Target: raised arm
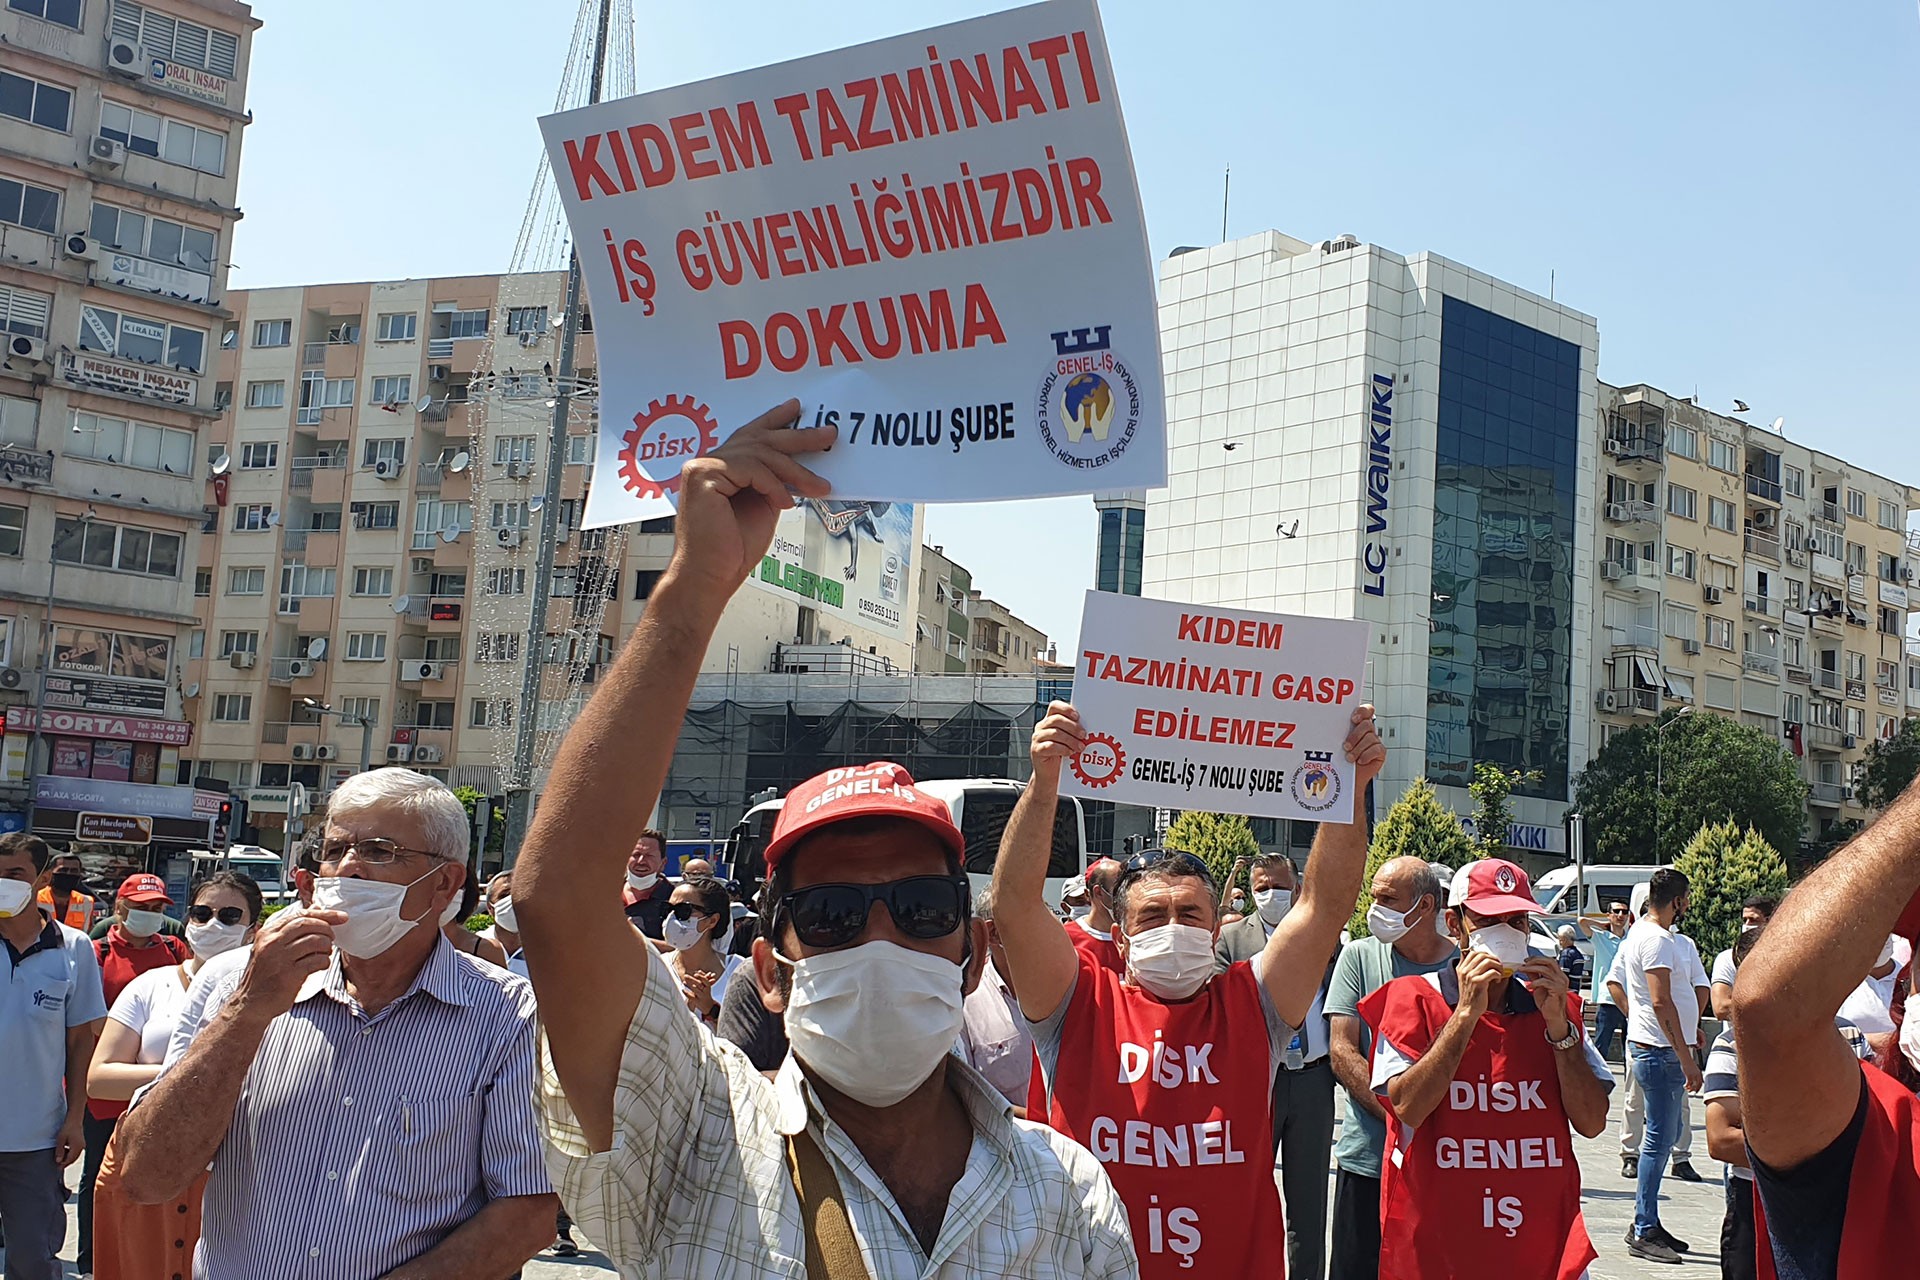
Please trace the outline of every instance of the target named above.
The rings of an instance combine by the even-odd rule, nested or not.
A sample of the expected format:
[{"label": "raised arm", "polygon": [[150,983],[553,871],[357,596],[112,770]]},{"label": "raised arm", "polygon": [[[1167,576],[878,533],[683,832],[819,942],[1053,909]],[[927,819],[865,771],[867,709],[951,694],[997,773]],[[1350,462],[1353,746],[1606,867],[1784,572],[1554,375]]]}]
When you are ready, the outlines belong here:
[{"label": "raised arm", "polygon": [[765,553],[780,512],[795,505],[793,493],[821,498],[829,487],[797,460],[831,446],[833,428],[792,430],[800,405],[792,400],[735,432],[717,452],[688,463],[682,471],[675,554],[628,643],[568,733],[553,761],[549,785],[514,869],[514,898],[524,951],[557,1074],[587,1141],[599,1152],[612,1143],[614,1090],[622,1048],[648,973],[647,942],[625,918],[618,892],[622,865],[660,795],[701,663],[723,610]]},{"label": "raised arm", "polygon": [[1418,1127],[1442,1104],[1477,1025],[1497,992],[1504,989],[1507,978],[1499,962],[1483,952],[1468,952],[1458,965],[1459,1002],[1430,1047],[1404,1071],[1382,1083],[1395,1114],[1406,1128]]},{"label": "raised arm", "polygon": [[1033,773],[1005,828],[993,876],[994,922],[1008,961],[1023,1013],[1036,1022],[1056,1012],[1073,987],[1078,961],[1063,925],[1043,899],[1063,763],[1084,747],[1084,735],[1077,710],[1065,702],[1054,701],[1034,731],[1031,748]]},{"label": "raised arm", "polygon": [[1920,889],[1920,784],[1914,784],[1876,822],[1790,892],[1741,967],[1732,999],[1738,1040],[1742,1121],[1747,1144],[1760,1160],[1774,1169],[1789,1170],[1829,1147],[1850,1124],[1860,1096],[1859,1065],[1833,1022],[1843,1001],[1875,964],[1890,932],[1913,932],[1915,895]]},{"label": "raised arm", "polygon": [[1373,706],[1364,704],[1353,712],[1352,726],[1344,744],[1346,758],[1355,764],[1351,823],[1320,823],[1311,849],[1300,894],[1267,941],[1256,971],[1278,1016],[1290,1027],[1302,1026],[1360,892],[1368,849],[1365,797],[1367,787],[1383,766],[1386,753],[1375,728]]}]

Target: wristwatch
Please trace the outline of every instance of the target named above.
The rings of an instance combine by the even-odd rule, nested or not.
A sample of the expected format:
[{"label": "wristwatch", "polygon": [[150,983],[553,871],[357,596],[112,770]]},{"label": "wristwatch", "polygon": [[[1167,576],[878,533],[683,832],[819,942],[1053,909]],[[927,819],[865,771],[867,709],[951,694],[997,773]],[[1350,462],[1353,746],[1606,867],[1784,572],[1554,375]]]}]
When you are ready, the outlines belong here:
[{"label": "wristwatch", "polygon": [[1580,1042],[1581,1034],[1581,1027],[1570,1020],[1568,1033],[1565,1038],[1556,1040],[1548,1036],[1550,1047],[1556,1050],[1565,1050],[1573,1047]]}]

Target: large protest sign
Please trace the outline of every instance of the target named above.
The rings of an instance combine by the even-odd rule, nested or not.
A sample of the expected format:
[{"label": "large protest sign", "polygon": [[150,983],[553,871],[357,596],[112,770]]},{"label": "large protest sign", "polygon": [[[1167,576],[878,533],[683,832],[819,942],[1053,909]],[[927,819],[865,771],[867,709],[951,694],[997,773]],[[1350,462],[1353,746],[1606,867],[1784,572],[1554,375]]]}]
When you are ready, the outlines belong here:
[{"label": "large protest sign", "polygon": [[1062,777],[1063,793],[1148,806],[1333,822],[1351,822],[1354,771],[1343,750],[1353,711],[1363,701],[1367,638],[1366,623],[1268,614],[1089,591],[1085,599],[1073,697],[1089,735],[1088,745]]},{"label": "large protest sign", "polygon": [[1098,14],[1092,0],[1056,1],[542,118],[542,129],[588,285],[601,371],[597,476],[582,523],[590,528],[659,514],[675,492],[681,466],[772,405],[798,396],[804,425],[837,424],[840,443],[814,462],[842,500],[971,501],[1143,488],[1165,482],[1165,432],[1154,280],[1126,135]]},{"label": "large protest sign", "polygon": [[752,585],[790,598],[794,597],[828,617],[912,644],[917,598],[913,564],[920,536],[915,504],[808,499],[779,517],[771,545],[758,571],[747,578]]}]

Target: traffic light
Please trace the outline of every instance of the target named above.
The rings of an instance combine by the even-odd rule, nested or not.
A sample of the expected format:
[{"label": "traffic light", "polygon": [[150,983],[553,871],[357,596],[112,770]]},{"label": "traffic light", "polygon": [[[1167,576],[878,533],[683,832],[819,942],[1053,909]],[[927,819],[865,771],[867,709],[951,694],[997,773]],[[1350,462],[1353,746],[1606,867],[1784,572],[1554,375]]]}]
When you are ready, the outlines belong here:
[{"label": "traffic light", "polygon": [[234,805],[232,799],[224,799],[220,801],[211,841],[215,852],[224,851],[231,843],[233,831]]}]

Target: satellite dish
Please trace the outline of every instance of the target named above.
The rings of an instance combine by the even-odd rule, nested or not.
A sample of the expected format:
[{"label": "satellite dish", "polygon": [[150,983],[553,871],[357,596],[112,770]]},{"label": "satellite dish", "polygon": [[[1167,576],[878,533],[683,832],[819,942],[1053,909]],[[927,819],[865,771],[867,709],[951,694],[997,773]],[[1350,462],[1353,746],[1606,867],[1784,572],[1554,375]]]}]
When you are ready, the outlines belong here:
[{"label": "satellite dish", "polygon": [[1780,416],[1775,418],[1771,424],[1772,431],[1777,434],[1784,434],[1784,416]]},{"label": "satellite dish", "polygon": [[549,320],[550,326],[556,329],[563,327],[565,320],[564,315],[556,314]]},{"label": "satellite dish", "polygon": [[404,615],[410,609],[410,595],[401,595],[392,602],[391,607],[395,615]]},{"label": "satellite dish", "polygon": [[201,686],[197,681],[187,686],[184,690],[184,696],[190,699],[199,697]]},{"label": "satellite dish", "polygon": [[544,495],[532,495],[528,501],[528,508],[531,513],[538,513],[544,506]]},{"label": "satellite dish", "polygon": [[279,511],[270,511],[264,519],[268,527],[278,527],[282,521]]},{"label": "satellite dish", "polygon": [[213,461],[211,465],[211,472],[213,476],[218,477],[224,475],[232,468],[232,458],[230,454],[223,450]]},{"label": "satellite dish", "polygon": [[433,399],[432,395],[424,395],[416,402],[415,407],[417,411],[423,413],[427,411],[432,407]]},{"label": "satellite dish", "polygon": [[443,542],[447,544],[454,544],[458,539],[461,530],[455,528],[445,528],[440,531],[440,536]]},{"label": "satellite dish", "polygon": [[447,465],[447,470],[454,474],[463,473],[471,464],[471,455],[468,451],[462,450],[455,453]]},{"label": "satellite dish", "polygon": [[308,643],[307,655],[310,659],[317,660],[323,659],[328,649],[328,640],[324,637],[315,637]]}]

